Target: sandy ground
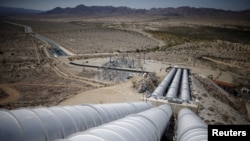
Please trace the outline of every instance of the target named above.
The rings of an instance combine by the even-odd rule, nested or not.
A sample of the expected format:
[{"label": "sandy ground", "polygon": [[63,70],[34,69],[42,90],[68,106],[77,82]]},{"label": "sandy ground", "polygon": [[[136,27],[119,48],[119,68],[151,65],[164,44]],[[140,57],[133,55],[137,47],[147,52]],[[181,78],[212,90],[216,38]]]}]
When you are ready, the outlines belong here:
[{"label": "sandy ground", "polygon": [[77,60],[73,61],[76,63],[83,64],[85,64],[98,65],[96,66],[100,65],[101,66],[108,62],[110,58],[91,58],[91,59]]},{"label": "sandy ground", "polygon": [[[211,75],[212,75],[214,79],[221,81],[227,82],[229,83],[233,83],[233,76],[228,72],[217,70],[212,70],[205,68],[199,67],[195,67],[188,65],[185,64],[185,62],[178,64],[170,62],[164,62],[152,60],[145,60],[145,63],[142,59],[142,63],[144,70],[151,72],[156,72],[156,74],[161,73],[159,72],[165,71],[166,68],[173,66],[187,68],[189,68],[191,72],[191,74],[199,74],[200,76],[207,77]],[[89,58],[91,59],[78,60],[74,60],[74,62],[81,64],[89,64],[94,65],[101,66],[106,63],[111,59],[109,58]],[[83,68],[78,66],[72,65],[70,65],[71,69],[72,69],[75,71],[81,72]]]},{"label": "sandy ground", "polygon": [[[111,86],[97,89],[84,92],[76,95],[60,103],[59,105],[72,105],[88,103],[92,104],[107,103],[129,102],[134,101],[143,101],[143,94],[138,93],[135,89],[132,88],[132,80],[128,80],[128,81]],[[234,109],[211,96],[196,80],[196,83],[193,82],[192,89],[194,90],[193,92],[196,97],[201,97],[200,104],[204,108],[200,108],[199,115],[203,120],[209,124],[219,124],[217,123],[224,124],[232,123],[243,124],[250,124],[246,120],[241,117]],[[232,81],[232,76],[227,72],[221,72],[217,70],[210,70],[205,68],[189,67],[188,68],[191,70],[191,74],[198,74],[203,77],[207,77],[210,75],[212,75],[218,79],[223,81],[230,82]],[[156,72],[156,75],[162,77],[162,78],[166,76],[166,68],[176,65],[168,62],[163,62],[150,60],[146,60],[143,66],[147,71]],[[106,63],[105,61],[109,61],[109,58],[96,58],[92,59],[80,60],[77,61],[83,63],[87,61],[89,64],[100,65]],[[250,114],[250,107],[249,103],[247,106],[248,114]],[[223,120],[223,115],[225,119],[225,115],[228,115],[228,121]],[[185,65],[178,65],[178,67],[182,67],[187,68]]]},{"label": "sandy ground", "polygon": [[210,75],[212,75],[217,80],[226,82],[231,83],[233,82],[233,78],[231,74],[227,72],[223,71],[215,70],[211,70],[203,68],[188,67],[191,69],[191,73],[196,74],[198,74],[202,76],[207,77]]},{"label": "sandy ground", "polygon": [[18,91],[12,88],[6,84],[7,85],[1,84],[0,86],[0,90],[1,89],[10,96],[6,97],[8,98],[0,99],[0,104],[9,103],[7,102],[12,102],[19,98],[20,94]]},{"label": "sandy ground", "polygon": [[[193,92],[195,96],[200,98],[199,103],[199,109],[198,114],[206,123],[211,124],[249,124],[249,122],[244,119],[238,112],[226,104],[218,100],[209,94],[209,92],[203,88],[203,87],[197,80],[192,77],[192,80]],[[247,106],[248,110],[248,115],[250,112],[250,108],[248,104]]]},{"label": "sandy ground", "polygon": [[129,81],[112,86],[106,87],[88,91],[78,94],[60,103],[59,105],[74,105],[88,103],[92,104],[109,103],[131,102],[134,101],[142,101],[143,95],[143,94],[138,93],[137,90],[133,89],[132,86],[131,80],[129,80]]},{"label": "sandy ground", "polygon": [[148,37],[149,37],[154,40],[158,42],[159,46],[160,47],[165,46],[165,45],[164,41],[160,40],[159,40],[155,38],[150,34],[143,31],[143,29],[134,29],[131,31],[135,31],[140,33]]},{"label": "sandy ground", "polygon": [[[78,94],[62,102],[60,105],[74,104],[91,103],[96,103],[123,102],[141,100],[142,94],[138,94],[136,90],[132,89],[132,84],[130,79],[129,81],[112,86],[88,91]],[[156,75],[161,77],[165,77],[166,74],[165,69],[171,66],[175,66],[175,64],[171,64],[170,62],[165,62],[150,60],[146,60],[144,64],[143,62],[143,67],[148,71],[152,72],[156,72]],[[232,78],[231,77],[228,73],[224,72],[220,72],[216,70],[210,70],[201,68],[189,67],[191,69],[191,73],[199,74],[205,77],[210,76],[208,75],[218,76],[219,81],[220,80],[227,80],[227,82],[230,82]],[[79,63],[84,63],[88,62],[88,64],[95,65],[102,65],[108,61],[109,61],[109,58],[91,58],[93,59],[77,60],[73,61]],[[71,65],[71,69],[81,72],[83,68],[81,67]],[[186,69],[186,66],[178,65],[178,67],[185,67]]]},{"label": "sandy ground", "polygon": [[159,61],[151,60],[146,60],[144,64],[143,62],[143,67],[144,67],[146,71],[159,73],[163,71],[165,71],[163,70],[167,68],[170,67],[170,65]]},{"label": "sandy ground", "polygon": [[[76,95],[60,103],[59,105],[71,105],[87,103],[94,103],[92,104],[99,103],[108,103],[125,102],[138,101],[142,101],[143,97],[143,94],[137,92],[137,90],[132,88],[132,80],[128,80],[128,81],[111,86],[97,89],[84,92]],[[157,75],[163,76],[167,73],[164,73],[165,68],[169,67],[170,66],[159,61],[150,60],[146,60],[143,64],[144,68],[148,71],[157,73]],[[73,62],[80,63],[84,63],[88,62],[88,64],[95,65],[102,65],[108,62],[110,58],[94,58],[90,59],[80,60],[76,60]],[[71,69],[73,69],[80,72],[84,68],[80,67],[71,65]]]},{"label": "sandy ground", "polygon": [[248,111],[248,115],[250,118],[250,103],[247,103],[247,107],[246,105]]},{"label": "sandy ground", "polygon": [[[143,94],[139,94],[136,89],[132,89],[132,80],[128,80],[128,81],[111,86],[102,88],[98,88],[93,90],[86,91],[73,96],[60,103],[59,105],[72,105],[88,103],[92,104],[107,103],[118,103],[122,102],[143,101]],[[236,111],[227,105],[218,100],[213,97],[204,89],[197,83],[193,83],[194,96],[195,95],[200,98],[200,103],[203,108],[200,108],[199,115],[202,119],[208,123],[212,124],[221,123],[226,124],[231,123],[244,124],[249,123],[242,118]],[[182,62],[177,64],[169,62],[163,62],[151,60],[147,60],[144,62],[143,60],[143,68],[147,71],[156,72],[157,76],[162,76],[163,78],[166,74],[165,69],[171,66],[179,65],[179,67],[190,68],[192,74],[198,74],[204,77],[211,75],[218,80],[229,82],[233,82],[233,78],[230,73],[226,72],[222,72],[218,70],[210,70],[206,68],[192,67],[188,62]],[[77,60],[74,62],[94,65],[98,65],[100,66],[108,62],[110,58],[93,58],[91,59]],[[10,88],[6,86],[0,85],[0,88],[4,90],[7,93],[12,95],[4,101],[0,101],[0,103],[17,99],[19,97],[19,93]],[[158,42],[159,46],[165,46],[164,42],[153,38],[150,34],[144,32],[140,29],[133,29],[133,30],[153,39]],[[231,64],[226,63],[215,60],[211,58],[204,58],[210,61],[221,64],[231,66]],[[75,54],[65,48],[60,46],[60,48],[66,52],[70,56],[75,56]],[[83,67],[70,66],[73,70],[81,72]],[[248,115],[250,116],[250,103],[247,104]],[[67,61],[66,57],[60,60],[68,62]],[[225,121],[225,116],[227,116],[227,121]],[[173,58],[174,60],[179,58]]]}]

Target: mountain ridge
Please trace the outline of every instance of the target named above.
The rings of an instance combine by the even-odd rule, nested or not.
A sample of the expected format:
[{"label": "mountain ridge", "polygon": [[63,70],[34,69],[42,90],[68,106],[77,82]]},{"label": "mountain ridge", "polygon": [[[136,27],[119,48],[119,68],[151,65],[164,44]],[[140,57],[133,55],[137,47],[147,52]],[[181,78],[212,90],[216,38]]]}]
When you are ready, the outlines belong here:
[{"label": "mountain ridge", "polygon": [[0,6],[0,15],[7,15],[5,16],[10,15],[16,15],[31,14],[38,14],[43,12],[45,11],[36,10],[32,9],[18,8],[10,7]]},{"label": "mountain ridge", "polygon": [[218,14],[220,15],[235,14],[239,13],[240,14],[245,14],[250,15],[250,10],[234,11],[218,9],[210,8],[197,8],[186,6],[174,8],[170,7],[162,8],[140,9],[136,9],[123,6],[118,7],[110,6],[86,6],[82,4],[72,8],[69,7],[65,8],[57,7],[53,9],[47,11],[42,14],[49,14],[47,15],[54,14],[84,14],[88,15],[107,14],[141,14],[156,15],[160,15],[181,16],[190,16],[194,15],[197,16]]},{"label": "mountain ridge", "polygon": [[157,16],[183,17],[214,17],[218,18],[222,17],[237,18],[243,18],[249,21],[250,21],[250,10],[233,11],[227,10],[218,9],[210,8],[198,8],[186,6],[174,8],[172,7],[161,8],[141,9],[137,9],[124,6],[117,7],[111,6],[88,6],[81,4],[71,8],[73,7],[60,8],[62,7],[56,7],[52,9],[47,11],[43,11],[30,9],[19,8],[7,7],[0,6],[0,14],[1,16],[16,15],[39,14],[44,15],[82,15],[93,16],[98,15],[102,16],[109,15],[133,15],[140,14],[152,16],[156,15]]}]

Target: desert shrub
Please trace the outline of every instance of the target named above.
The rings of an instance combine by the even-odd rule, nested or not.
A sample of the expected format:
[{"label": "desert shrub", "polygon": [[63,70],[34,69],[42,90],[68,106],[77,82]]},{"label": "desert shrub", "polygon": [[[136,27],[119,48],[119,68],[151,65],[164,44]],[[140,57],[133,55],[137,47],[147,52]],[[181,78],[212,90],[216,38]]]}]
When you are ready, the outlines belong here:
[{"label": "desert shrub", "polygon": [[229,116],[225,114],[222,114],[222,119],[226,122],[230,121],[229,120]]},{"label": "desert shrub", "polygon": [[207,97],[207,94],[205,93],[201,94],[205,97]]},{"label": "desert shrub", "polygon": [[208,111],[209,110],[213,112],[215,111],[213,107],[208,107]]},{"label": "desert shrub", "polygon": [[233,117],[231,117],[233,121],[236,121],[236,118],[232,116]]},{"label": "desert shrub", "polygon": [[199,98],[197,99],[201,101],[202,99],[202,97],[197,97]]},{"label": "desert shrub", "polygon": [[199,110],[201,110],[205,109],[203,105],[199,105]]},{"label": "desert shrub", "polygon": [[136,87],[137,82],[136,79],[132,79],[131,84],[132,82],[132,88],[136,88]]},{"label": "desert shrub", "polygon": [[224,125],[224,124],[220,122],[216,122],[212,125]]},{"label": "desert shrub", "polygon": [[205,120],[205,123],[210,124],[210,121],[209,120]]}]

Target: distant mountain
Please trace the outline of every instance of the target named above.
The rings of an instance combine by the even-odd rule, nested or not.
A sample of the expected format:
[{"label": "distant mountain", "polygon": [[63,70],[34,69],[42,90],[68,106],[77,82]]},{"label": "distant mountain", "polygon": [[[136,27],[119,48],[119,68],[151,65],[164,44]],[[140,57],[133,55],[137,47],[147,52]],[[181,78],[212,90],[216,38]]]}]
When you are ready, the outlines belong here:
[{"label": "distant mountain", "polygon": [[42,13],[43,11],[28,9],[20,8],[6,7],[0,6],[0,15],[4,16],[13,15],[18,15],[31,14],[35,14]]},{"label": "distant mountain", "polygon": [[173,16],[217,16],[215,17],[221,16],[225,16],[229,17],[234,16],[244,16],[242,17],[250,16],[249,11],[250,10],[240,11],[228,11],[219,9],[207,8],[195,8],[191,7],[165,8],[153,8],[148,10],[142,9],[134,9],[127,7],[123,7],[103,6],[91,6],[79,5],[73,8],[62,8],[58,7],[48,11],[47,11],[42,14],[73,14],[94,15],[108,15],[112,14],[114,15],[135,14],[145,14],[152,15]]},{"label": "distant mountain", "polygon": [[91,15],[108,14],[127,14],[142,13],[146,11],[147,10],[136,9],[132,9],[128,7],[122,7],[104,6],[91,6],[79,5],[73,8],[65,8],[57,7],[44,13],[45,14],[82,14]]}]

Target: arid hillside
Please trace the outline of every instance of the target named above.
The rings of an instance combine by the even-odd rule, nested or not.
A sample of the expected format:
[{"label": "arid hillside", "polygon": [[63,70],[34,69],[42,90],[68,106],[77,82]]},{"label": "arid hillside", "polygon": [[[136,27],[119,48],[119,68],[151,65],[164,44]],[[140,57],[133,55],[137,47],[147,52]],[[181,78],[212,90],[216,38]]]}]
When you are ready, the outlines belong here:
[{"label": "arid hillside", "polygon": [[[208,123],[214,124],[245,123],[249,123],[249,92],[241,90],[248,90],[250,87],[249,53],[250,55],[250,25],[248,21],[243,19],[236,21],[232,18],[226,19],[182,17],[178,17],[158,15],[154,17],[142,15],[138,16],[123,16],[94,17],[86,16],[84,17],[75,15],[71,17],[69,15],[56,17],[53,15],[47,16],[42,14],[40,18],[20,17],[9,21],[29,26],[33,29],[34,33],[29,34],[25,33],[23,27],[15,26],[1,21],[0,63],[1,69],[0,99],[1,107],[11,109],[21,107],[39,106],[41,105],[46,106],[76,104],[87,103],[106,103],[136,101],[141,100],[144,95],[133,87],[134,80],[129,78],[138,79],[139,83],[147,81],[142,77],[143,73],[133,73],[118,70],[122,69],[135,70],[154,72],[159,80],[154,85],[150,84],[155,88],[159,82],[166,74],[167,67],[178,66],[190,69],[196,84],[192,85],[195,90],[193,94],[194,98],[201,102],[200,111],[200,116]],[[35,39],[34,34],[39,34],[52,40],[62,47],[67,49],[72,53],[67,56],[52,57],[50,50],[53,46],[36,38]],[[233,85],[238,94],[237,96],[229,92],[222,96],[226,88],[218,88],[214,81],[221,81],[227,84]],[[77,63],[93,67],[73,66],[71,62]],[[241,111],[236,103],[241,103]],[[107,69],[111,67],[119,69],[113,70]],[[217,108],[220,102],[223,108]]]},{"label": "arid hillside", "polygon": [[64,77],[63,73],[57,68],[61,65],[58,59],[52,58],[47,51],[49,47],[48,45],[41,41],[28,34],[24,33],[24,28],[12,25],[4,22],[0,22],[0,33],[1,38],[0,47],[0,81],[0,97],[1,95],[0,102],[1,107],[10,109],[22,107],[33,106],[37,106],[41,105],[48,106],[57,105],[61,101],[68,97],[80,92],[98,87],[102,87],[104,85],[82,80],[77,80],[73,78]]}]

